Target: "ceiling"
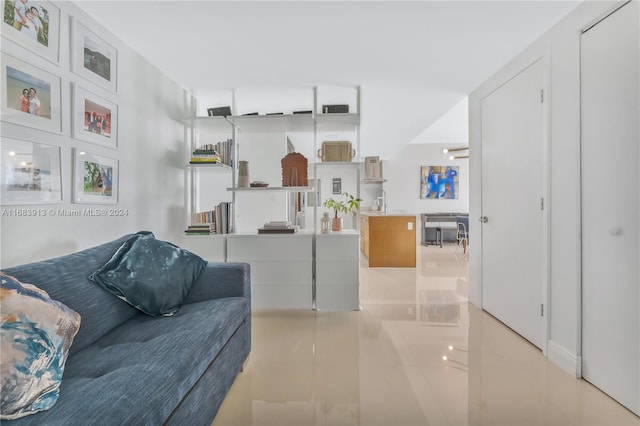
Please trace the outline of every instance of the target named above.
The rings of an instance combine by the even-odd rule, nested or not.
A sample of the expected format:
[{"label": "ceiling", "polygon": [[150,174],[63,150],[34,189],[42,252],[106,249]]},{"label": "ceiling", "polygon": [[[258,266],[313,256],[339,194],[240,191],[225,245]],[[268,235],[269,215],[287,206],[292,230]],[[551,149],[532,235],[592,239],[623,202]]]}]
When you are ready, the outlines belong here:
[{"label": "ceiling", "polygon": [[[578,5],[577,1],[313,1],[81,1],[76,4],[184,88],[197,90],[275,86],[292,87],[324,85],[360,85],[362,89],[362,154],[390,157],[397,147],[414,140],[478,86]],[[422,137],[419,143],[442,142]]]}]

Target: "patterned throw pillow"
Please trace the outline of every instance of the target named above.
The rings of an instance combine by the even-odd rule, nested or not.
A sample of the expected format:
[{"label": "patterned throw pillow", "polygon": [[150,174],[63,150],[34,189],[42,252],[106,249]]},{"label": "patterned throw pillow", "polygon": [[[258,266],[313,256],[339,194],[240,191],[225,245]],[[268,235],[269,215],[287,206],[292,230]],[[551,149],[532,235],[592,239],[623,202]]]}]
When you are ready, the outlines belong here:
[{"label": "patterned throw pillow", "polygon": [[207,262],[198,256],[173,244],[155,239],[153,234],[145,230],[136,234],[126,241],[103,267],[91,274],[89,278],[111,293],[145,313],[152,316],[163,315],[167,316],[176,313],[199,275],[206,266]]},{"label": "patterned throw pillow", "polygon": [[80,326],[80,315],[63,304],[50,298],[46,292],[30,284],[24,284],[13,277],[0,273],[1,285],[0,289],[1,313],[1,381],[0,419],[5,420],[18,418],[51,408],[57,400],[63,372],[69,349]]}]

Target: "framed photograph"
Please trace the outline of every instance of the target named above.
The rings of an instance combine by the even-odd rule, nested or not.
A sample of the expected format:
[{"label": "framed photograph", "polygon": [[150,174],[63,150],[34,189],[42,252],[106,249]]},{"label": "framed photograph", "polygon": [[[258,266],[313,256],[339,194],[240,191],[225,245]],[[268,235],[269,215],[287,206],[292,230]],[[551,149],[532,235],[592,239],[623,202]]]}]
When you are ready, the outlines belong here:
[{"label": "framed photograph", "polygon": [[61,177],[60,147],[56,146],[9,138],[2,138],[1,148],[0,199],[0,205],[49,204],[62,202]]},{"label": "framed photograph", "polygon": [[459,180],[458,176],[459,166],[421,166],[420,189],[420,199],[458,199]]},{"label": "framed photograph", "polygon": [[342,192],[342,183],[341,178],[332,178],[332,193],[335,194],[341,194]]},{"label": "framed photograph", "polygon": [[1,120],[12,123],[60,134],[62,130],[61,123],[61,78],[34,66],[28,64],[12,56],[2,53],[1,86]]},{"label": "framed photograph", "polygon": [[117,105],[83,88],[76,84],[74,87],[74,108],[72,128],[73,128],[73,136],[78,139],[112,148],[117,148],[117,135],[118,109]]},{"label": "framed photograph", "polygon": [[72,22],[72,45],[71,49],[72,71],[90,81],[112,92],[117,92],[117,50],[78,21],[75,18]]},{"label": "framed photograph", "polygon": [[116,204],[118,200],[118,160],[96,155],[77,148],[75,148],[74,153],[73,186],[73,203],[98,204]]},{"label": "framed photograph", "polygon": [[50,61],[59,64],[60,16],[60,10],[51,2],[44,0],[37,1],[33,0],[2,0],[3,19],[2,28],[2,36],[36,53]]}]

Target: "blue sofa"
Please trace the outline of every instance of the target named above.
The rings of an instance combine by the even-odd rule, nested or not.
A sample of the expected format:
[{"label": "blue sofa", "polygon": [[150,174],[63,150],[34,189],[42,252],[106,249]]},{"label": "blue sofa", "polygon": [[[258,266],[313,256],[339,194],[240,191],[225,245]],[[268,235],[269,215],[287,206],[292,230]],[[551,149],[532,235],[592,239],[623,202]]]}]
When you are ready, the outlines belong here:
[{"label": "blue sofa", "polygon": [[209,263],[198,278],[181,308],[173,317],[149,317],[87,279],[90,274],[106,263],[130,235],[114,241],[58,258],[5,269],[5,273],[47,291],[52,298],[65,304],[81,315],[81,327],[70,349],[57,402],[51,409],[8,422],[16,425],[210,425],[222,402],[249,354],[251,345],[250,272],[248,263]]}]

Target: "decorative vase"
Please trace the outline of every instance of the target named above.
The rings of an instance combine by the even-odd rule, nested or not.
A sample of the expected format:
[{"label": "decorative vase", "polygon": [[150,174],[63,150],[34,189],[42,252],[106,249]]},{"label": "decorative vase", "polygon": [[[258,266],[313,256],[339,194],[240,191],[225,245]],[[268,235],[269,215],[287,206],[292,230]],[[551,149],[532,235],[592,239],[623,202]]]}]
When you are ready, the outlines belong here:
[{"label": "decorative vase", "polygon": [[332,231],[336,232],[338,231],[342,231],[343,227],[343,218],[333,218],[332,221]]},{"label": "decorative vase", "polygon": [[331,223],[331,219],[328,212],[324,212],[322,217],[321,220],[321,234],[325,234],[329,233],[331,228],[330,223]]},{"label": "decorative vase", "polygon": [[239,161],[238,166],[239,164],[238,181],[238,187],[241,188],[246,188],[250,187],[249,176],[249,165],[248,161]]}]

